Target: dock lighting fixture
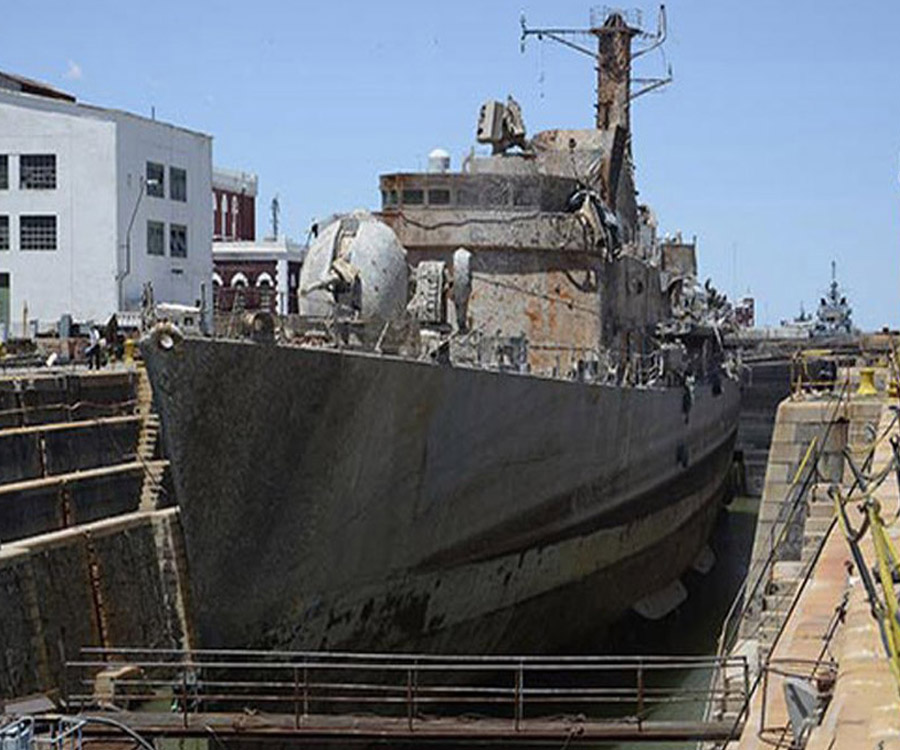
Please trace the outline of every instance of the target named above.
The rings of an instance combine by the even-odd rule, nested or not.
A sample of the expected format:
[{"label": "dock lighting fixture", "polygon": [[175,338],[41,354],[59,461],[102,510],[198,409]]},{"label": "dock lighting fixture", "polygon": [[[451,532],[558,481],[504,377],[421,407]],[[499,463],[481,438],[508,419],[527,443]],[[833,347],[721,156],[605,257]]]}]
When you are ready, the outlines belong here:
[{"label": "dock lighting fixture", "polygon": [[120,311],[124,309],[124,298],[123,283],[125,278],[130,274],[131,268],[131,233],[141,201],[145,193],[148,186],[155,187],[160,185],[160,181],[155,178],[146,178],[141,175],[138,194],[130,220],[126,233],[125,250],[125,266],[123,270],[117,274],[118,290],[118,308]]}]

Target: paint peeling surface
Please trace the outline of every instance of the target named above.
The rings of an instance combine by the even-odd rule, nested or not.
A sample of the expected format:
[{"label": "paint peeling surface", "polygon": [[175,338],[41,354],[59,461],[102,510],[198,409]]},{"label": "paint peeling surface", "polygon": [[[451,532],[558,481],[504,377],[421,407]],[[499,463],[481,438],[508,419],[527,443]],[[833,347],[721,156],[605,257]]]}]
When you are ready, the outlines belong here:
[{"label": "paint peeling surface", "polygon": [[599,630],[640,598],[668,585],[695,559],[710,528],[729,471],[740,392],[719,343],[731,311],[723,296],[697,283],[694,245],[658,239],[653,211],[637,202],[632,166],[628,89],[632,29],[617,15],[591,32],[599,42],[602,111],[596,130],[551,130],[528,139],[516,101],[486,102],[479,114],[477,140],[491,146],[491,156],[470,156],[456,173],[438,152],[429,172],[382,175],[380,213],[354,212],[315,227],[299,282],[299,316],[260,327],[245,340],[209,340],[162,325],[141,344],[157,401],[183,523],[199,645],[474,650],[553,649],[579,626]]}]

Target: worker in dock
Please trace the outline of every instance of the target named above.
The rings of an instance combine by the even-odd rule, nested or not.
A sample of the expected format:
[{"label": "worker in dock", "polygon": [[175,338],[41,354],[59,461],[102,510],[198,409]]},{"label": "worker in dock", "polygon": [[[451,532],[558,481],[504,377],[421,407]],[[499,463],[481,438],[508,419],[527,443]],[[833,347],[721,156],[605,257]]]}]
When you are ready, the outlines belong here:
[{"label": "worker in dock", "polygon": [[106,325],[105,337],[107,347],[109,351],[109,360],[118,361],[121,359],[123,346],[120,340],[117,318],[116,314],[113,313]]},{"label": "worker in dock", "polygon": [[89,345],[85,351],[88,358],[88,365],[91,370],[95,369],[99,370],[101,367],[103,350],[105,345],[105,340],[101,335],[99,328],[95,327],[91,328],[89,336]]}]

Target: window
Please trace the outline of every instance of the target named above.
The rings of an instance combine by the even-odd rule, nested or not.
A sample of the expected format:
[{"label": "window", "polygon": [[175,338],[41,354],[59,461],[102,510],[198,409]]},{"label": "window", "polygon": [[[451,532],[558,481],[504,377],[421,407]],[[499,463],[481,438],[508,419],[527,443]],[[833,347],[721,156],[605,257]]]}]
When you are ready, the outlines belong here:
[{"label": "window", "polygon": [[228,233],[227,213],[228,209],[228,200],[226,195],[221,194],[219,217],[218,225],[220,229],[220,236],[225,237]]},{"label": "window", "polygon": [[461,206],[477,206],[481,204],[480,195],[477,188],[474,186],[461,186],[457,192],[457,203]]},{"label": "window", "polygon": [[147,254],[152,255],[163,256],[165,253],[164,236],[165,232],[165,226],[163,222],[151,221],[147,221]]},{"label": "window", "polygon": [[516,206],[540,206],[541,202],[541,189],[539,184],[533,183],[527,183],[523,184],[516,184],[513,193],[513,204]]},{"label": "window", "polygon": [[186,202],[187,198],[187,181],[186,170],[175,167],[170,167],[170,198],[177,201]]},{"label": "window", "polygon": [[8,155],[2,154],[0,157],[0,189],[5,190],[9,188],[8,165]]},{"label": "window", "polygon": [[0,251],[5,251],[10,249],[10,240],[9,219],[9,215],[2,215],[0,218]]},{"label": "window", "polygon": [[187,258],[187,226],[176,224],[170,224],[170,256],[174,258]]},{"label": "window", "polygon": [[24,251],[37,250],[57,250],[57,228],[56,217],[43,215],[31,216],[22,215],[19,220],[20,230],[20,249]]},{"label": "window", "polygon": [[20,158],[20,188],[24,190],[33,190],[56,189],[56,156],[52,154],[22,154]]},{"label": "window", "polygon": [[161,198],[165,197],[164,179],[165,175],[165,167],[161,164],[147,161],[146,166],[146,189],[147,195]]},{"label": "window", "polygon": [[404,189],[402,192],[402,203],[408,205],[420,205],[424,203],[424,191],[419,189]]},{"label": "window", "polygon": [[450,204],[451,195],[449,189],[430,189],[428,192],[428,201],[429,205],[446,205]]}]

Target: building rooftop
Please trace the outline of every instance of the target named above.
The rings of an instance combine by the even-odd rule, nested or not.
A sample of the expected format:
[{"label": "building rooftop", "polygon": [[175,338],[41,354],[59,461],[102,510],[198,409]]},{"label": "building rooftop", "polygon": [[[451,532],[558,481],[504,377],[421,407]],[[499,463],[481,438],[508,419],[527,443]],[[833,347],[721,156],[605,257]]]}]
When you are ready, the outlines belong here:
[{"label": "building rooftop", "polygon": [[72,102],[76,101],[75,96],[55,88],[46,83],[15,74],[0,71],[0,89],[15,91],[44,97]]},{"label": "building rooftop", "polygon": [[152,118],[117,109],[96,106],[78,102],[73,95],[60,91],[46,84],[0,70],[0,99],[18,105],[58,112],[75,116],[91,117],[104,120],[113,120],[121,118],[129,118],[169,128],[210,139],[213,137],[206,133]]},{"label": "building rooftop", "polygon": [[213,241],[213,260],[270,260],[287,257],[292,260],[301,260],[306,256],[307,246],[295,242],[284,236],[280,236],[276,239],[271,237],[260,240],[244,241]]},{"label": "building rooftop", "polygon": [[258,178],[256,174],[244,171],[227,169],[218,167],[214,167],[213,171],[212,182],[213,188],[232,192],[241,193],[254,197],[257,195],[258,183]]}]

